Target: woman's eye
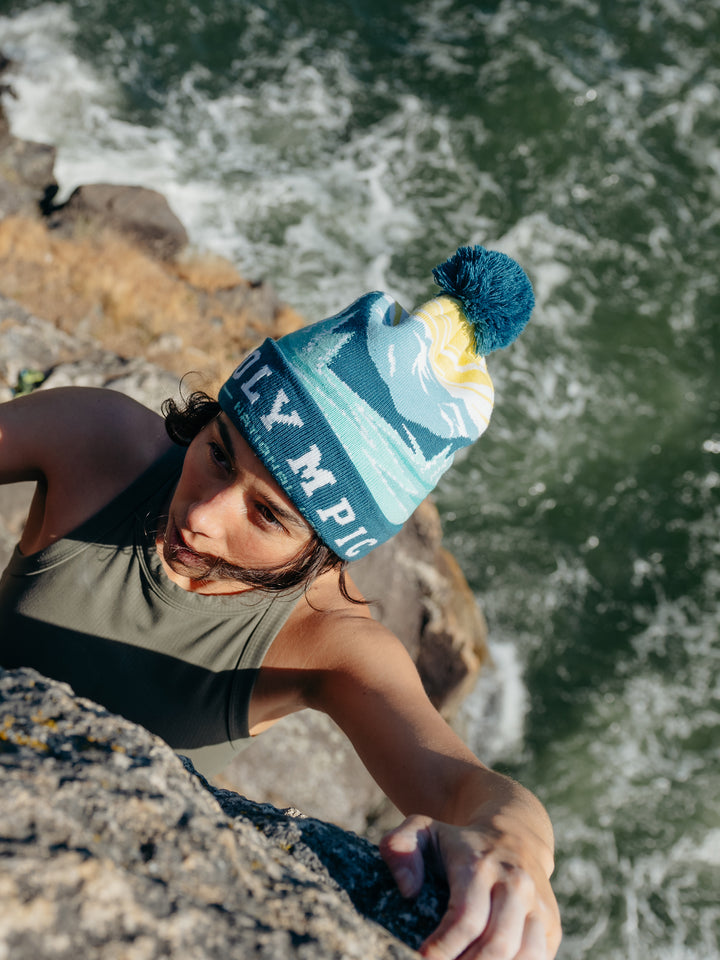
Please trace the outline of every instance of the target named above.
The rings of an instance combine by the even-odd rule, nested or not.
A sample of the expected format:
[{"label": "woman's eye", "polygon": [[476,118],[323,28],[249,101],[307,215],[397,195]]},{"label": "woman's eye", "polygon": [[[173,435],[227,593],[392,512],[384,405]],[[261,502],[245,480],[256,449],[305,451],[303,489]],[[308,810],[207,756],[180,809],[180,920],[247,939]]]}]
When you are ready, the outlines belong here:
[{"label": "woman's eye", "polygon": [[230,463],[223,450],[217,443],[211,441],[209,444],[210,456],[213,461],[224,470],[230,470]]},{"label": "woman's eye", "polygon": [[282,529],[282,525],[270,508],[266,504],[258,502],[256,508],[263,521],[269,525]]}]

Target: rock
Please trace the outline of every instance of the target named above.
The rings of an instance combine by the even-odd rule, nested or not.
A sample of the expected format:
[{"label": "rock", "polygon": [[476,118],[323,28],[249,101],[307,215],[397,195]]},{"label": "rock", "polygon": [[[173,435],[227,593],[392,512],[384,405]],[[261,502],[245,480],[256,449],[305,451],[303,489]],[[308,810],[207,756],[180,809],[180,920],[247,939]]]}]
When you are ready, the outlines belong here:
[{"label": "rock", "polygon": [[100,229],[67,236],[47,227],[47,221],[12,215],[0,221],[0,292],[21,302],[26,309],[79,339],[92,338],[120,355],[141,357],[175,373],[178,379],[191,371],[200,371],[205,389],[217,389],[237,362],[267,336],[278,337],[302,325],[303,319],[277,296],[269,282],[251,282],[242,278],[235,267],[220,258],[191,252],[172,262],[154,259],[116,232]]},{"label": "rock", "polygon": [[282,811],[209,786],[156,737],[88,701],[75,697],[67,685],[48,680],[31,670],[0,671],[0,759],[4,798],[0,813],[0,957],[6,960],[156,960],[185,960],[251,956],[270,960],[344,958],[409,960],[444,909],[445,893],[430,879],[414,905],[401,899],[376,849],[366,841],[291,810]]},{"label": "rock", "polygon": [[52,211],[49,221],[52,227],[65,231],[101,229],[108,228],[121,234],[151,255],[162,260],[171,260],[188,244],[188,237],[184,227],[172,211],[165,197],[157,191],[138,186],[127,186],[108,184],[94,184],[79,186],[71,195],[66,203]]},{"label": "rock", "polygon": [[242,792],[281,807],[294,806],[313,816],[323,819],[378,841],[384,832],[401,821],[402,817],[368,773],[349,741],[329,717],[310,709],[285,717],[252,741],[212,782],[215,786]]},{"label": "rock", "polygon": [[481,611],[455,559],[442,547],[442,529],[438,512],[431,499],[426,499],[416,510],[396,536],[350,567],[352,576],[362,592],[371,602],[376,616],[401,639],[415,661],[427,692],[432,702],[447,718],[451,718],[475,681],[482,665],[488,659],[486,623]]},{"label": "rock", "polygon": [[74,385],[112,388],[129,395],[159,412],[161,401],[178,393],[178,377],[140,358],[125,358],[104,349],[90,338],[78,338],[59,330],[54,325],[32,315],[18,304],[0,295],[0,402],[12,398],[23,370],[34,370],[40,374],[43,388]]}]

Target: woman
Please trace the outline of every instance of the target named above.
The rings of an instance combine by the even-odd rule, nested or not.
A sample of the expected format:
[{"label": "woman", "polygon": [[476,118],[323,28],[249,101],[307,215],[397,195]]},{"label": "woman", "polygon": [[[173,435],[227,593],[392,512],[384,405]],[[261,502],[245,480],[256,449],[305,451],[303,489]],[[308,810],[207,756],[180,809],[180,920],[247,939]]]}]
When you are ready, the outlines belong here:
[{"label": "woman", "polygon": [[433,272],[444,293],[409,314],[383,293],[366,294],[339,315],[257,348],[229,377],[216,401],[194,394],[184,408],[168,403],[165,419],[113,391],[74,389],[41,392],[0,406],[0,482],[36,480],[36,492],[20,542],[0,585],[1,664],[33,666],[159,734],[208,774],[224,764],[242,740],[260,733],[283,715],[308,707],[324,711],[342,727],[378,784],[408,818],[384,838],[380,849],[404,896],[414,896],[422,886],[425,857],[442,864],[451,890],[447,914],[421,950],[428,958],[489,957],[505,960],[550,960],[560,941],[559,917],[549,881],[553,863],[552,827],[540,802],[521,786],[490,770],[468,750],[430,704],[403,644],[373,618],[347,575],[347,563],[393,535],[448,468],[455,452],[477,439],[487,425],[494,400],[484,354],[511,341],[527,322],[534,302],[529,282],[519,266],[503,255],[467,246]]}]

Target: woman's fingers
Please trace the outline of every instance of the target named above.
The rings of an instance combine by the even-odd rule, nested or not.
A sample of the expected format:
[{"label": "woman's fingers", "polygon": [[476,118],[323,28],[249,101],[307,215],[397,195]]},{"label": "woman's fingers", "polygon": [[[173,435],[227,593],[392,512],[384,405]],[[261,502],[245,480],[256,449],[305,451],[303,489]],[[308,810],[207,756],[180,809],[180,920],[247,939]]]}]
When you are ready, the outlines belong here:
[{"label": "woman's fingers", "polygon": [[546,877],[539,879],[522,866],[512,854],[502,855],[485,831],[440,823],[422,815],[409,818],[382,839],[381,852],[404,896],[417,896],[424,880],[424,856],[438,857],[443,866],[449,889],[448,907],[437,928],[423,943],[419,952],[430,960],[553,960],[561,938],[558,910]]},{"label": "woman's fingers", "polygon": [[424,857],[430,843],[429,831],[430,818],[418,815],[409,817],[398,827],[391,831],[382,838],[379,848],[382,856],[392,875],[403,897],[414,897],[418,895],[423,885],[425,874]]},{"label": "woman's fingers", "polygon": [[420,953],[430,960],[451,960],[464,954],[468,947],[479,940],[486,929],[491,912],[491,898],[490,889],[484,876],[470,867],[464,870],[454,870],[455,876],[452,880],[448,874],[450,896],[447,909],[438,927],[425,941],[420,948]]},{"label": "woman's fingers", "polygon": [[534,915],[530,915],[526,921],[521,948],[515,960],[546,960],[553,956],[559,943],[555,945],[552,953],[548,953],[545,929],[540,919]]}]

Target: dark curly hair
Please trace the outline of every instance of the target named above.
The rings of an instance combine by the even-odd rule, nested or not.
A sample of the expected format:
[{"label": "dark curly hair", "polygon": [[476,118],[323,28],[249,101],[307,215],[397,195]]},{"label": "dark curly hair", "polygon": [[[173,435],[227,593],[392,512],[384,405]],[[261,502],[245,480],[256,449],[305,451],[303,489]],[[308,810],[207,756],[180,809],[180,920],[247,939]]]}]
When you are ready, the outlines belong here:
[{"label": "dark curly hair", "polygon": [[[366,601],[353,597],[349,592],[346,580],[347,561],[339,557],[313,532],[309,542],[287,563],[275,567],[261,568],[236,568],[220,560],[208,573],[236,580],[252,587],[270,592],[280,592],[304,585],[306,590],[319,575],[332,570],[337,570],[341,595],[350,602],[361,604]],[[194,391],[178,404],[172,397],[164,401],[162,407],[166,431],[173,442],[184,447],[189,446],[193,439],[223,411],[219,402],[203,391]]]}]

